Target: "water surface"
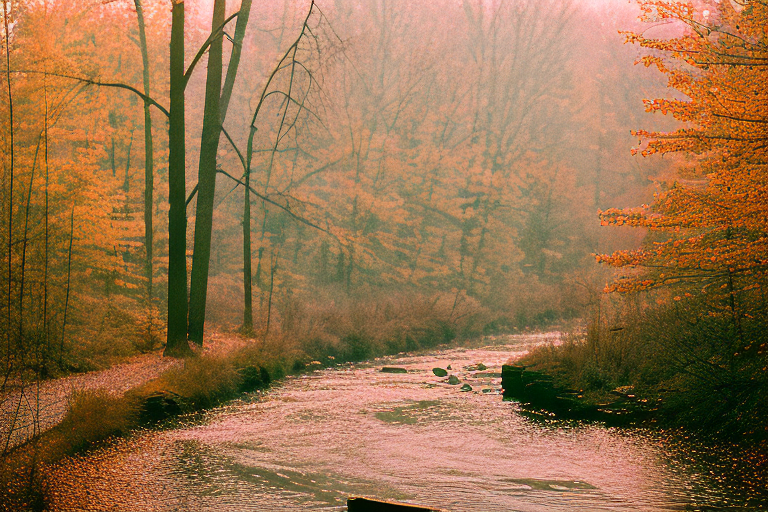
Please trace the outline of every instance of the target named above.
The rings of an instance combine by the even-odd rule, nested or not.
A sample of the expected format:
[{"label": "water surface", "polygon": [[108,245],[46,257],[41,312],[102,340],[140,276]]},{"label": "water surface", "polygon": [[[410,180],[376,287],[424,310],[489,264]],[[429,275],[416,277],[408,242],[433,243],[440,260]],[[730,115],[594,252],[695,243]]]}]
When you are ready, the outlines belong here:
[{"label": "water surface", "polygon": [[[72,459],[56,470],[56,510],[211,511],[343,510],[348,495],[359,495],[424,504],[452,511],[613,511],[746,510],[747,497],[720,483],[711,465],[682,456],[686,446],[671,446],[660,436],[640,429],[620,430],[587,424],[533,421],[520,414],[518,404],[501,400],[499,371],[503,363],[548,338],[544,335],[486,339],[484,345],[382,359],[361,365],[347,365],[287,379],[264,394],[254,394],[172,430],[148,432],[83,457]],[[448,368],[462,383],[453,385],[431,372],[433,367]],[[409,373],[381,373],[381,366],[401,366]],[[461,391],[462,384],[470,384],[472,391]],[[478,362],[488,369],[477,370]]]}]

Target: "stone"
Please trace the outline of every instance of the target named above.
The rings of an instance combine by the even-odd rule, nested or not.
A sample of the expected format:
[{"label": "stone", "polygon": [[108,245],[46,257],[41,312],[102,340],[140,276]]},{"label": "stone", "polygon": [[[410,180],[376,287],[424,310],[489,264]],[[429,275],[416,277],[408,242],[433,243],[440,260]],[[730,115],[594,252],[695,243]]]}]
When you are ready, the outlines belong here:
[{"label": "stone", "polygon": [[525,386],[522,375],[525,368],[526,367],[514,365],[503,365],[501,375],[503,392],[505,397],[521,399],[525,391]]},{"label": "stone", "polygon": [[256,365],[251,365],[237,370],[240,377],[240,384],[238,388],[239,392],[250,392],[268,387],[271,381],[271,378],[266,368]]},{"label": "stone", "polygon": [[433,368],[432,371],[437,377],[444,377],[448,375],[448,373],[445,369],[439,368]]},{"label": "stone", "polygon": [[455,375],[451,375],[450,377],[449,375],[448,381],[447,381],[449,385],[456,385],[460,383],[460,380]]},{"label": "stone", "polygon": [[465,392],[472,391],[472,389],[471,385],[465,383],[461,386],[460,390]]},{"label": "stone", "polygon": [[166,391],[157,391],[141,398],[141,404],[139,410],[139,421],[143,424],[155,424],[174,416],[181,414],[184,406],[183,399],[178,395],[174,393]]},{"label": "stone", "polygon": [[407,369],[399,367],[382,367],[380,371],[380,372],[385,373],[400,374],[404,374],[408,373]]}]

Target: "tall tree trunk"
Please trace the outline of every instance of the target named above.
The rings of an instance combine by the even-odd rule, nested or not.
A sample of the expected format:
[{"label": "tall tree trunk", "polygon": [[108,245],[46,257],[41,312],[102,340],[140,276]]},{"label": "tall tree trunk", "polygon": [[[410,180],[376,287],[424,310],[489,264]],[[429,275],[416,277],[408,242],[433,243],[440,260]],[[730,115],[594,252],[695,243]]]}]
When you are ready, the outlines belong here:
[{"label": "tall tree trunk", "polygon": [[45,118],[44,123],[44,153],[45,175],[44,221],[44,264],[43,287],[43,318],[42,318],[44,334],[46,339],[46,345],[49,349],[50,342],[50,338],[48,316],[48,288],[50,236],[49,227],[49,138],[49,109],[47,93],[47,80],[45,76],[43,81],[44,87]]},{"label": "tall tree trunk", "polygon": [[269,333],[270,326],[271,320],[271,311],[273,298],[274,284],[274,277],[277,270],[278,260],[278,250],[273,250],[272,255],[270,269],[271,267],[270,278],[270,284],[268,300],[266,326],[264,336],[265,341]]},{"label": "tall tree trunk", "polygon": [[70,236],[68,254],[67,272],[66,291],[61,334],[59,356],[59,368],[63,368],[63,349],[67,319],[68,307],[70,292],[71,266],[72,258],[72,252],[74,232],[74,214],[75,206],[73,202],[70,219]]},{"label": "tall tree trunk", "polygon": [[[221,117],[220,108],[222,77],[222,37],[218,36],[211,44],[209,49],[205,104],[198,174],[198,193],[196,211],[194,246],[190,288],[188,336],[191,342],[202,345],[204,327],[213,215],[215,189],[217,154],[221,131]],[[212,31],[223,25],[225,18],[226,0],[215,0],[212,19]]]},{"label": "tall tree trunk", "polygon": [[[131,155],[134,133],[132,130],[131,133],[129,143],[127,150],[127,153],[125,165],[124,182],[122,188],[126,193],[129,192],[130,187],[129,176],[130,165],[131,159]],[[126,199],[126,205],[127,203],[127,197]]]},{"label": "tall tree trunk", "polygon": [[[150,315],[152,310],[151,306],[153,294],[153,217],[152,213],[154,178],[152,123],[150,105],[145,101],[144,106],[145,171],[144,207],[145,257],[145,272],[147,280],[147,293]],[[149,62],[142,0],[134,0],[136,10],[143,65],[143,87],[145,96],[150,96],[150,81]],[[150,318],[149,328],[151,331],[152,323]]]},{"label": "tall tree trunk", "polygon": [[252,288],[252,272],[251,249],[251,232],[250,185],[250,171],[246,169],[245,176],[244,207],[243,214],[243,255],[244,265],[243,270],[244,292],[244,308],[242,332],[247,335],[252,333],[253,329],[253,311]]},{"label": "tall tree trunk", "polygon": [[115,144],[114,135],[111,139],[111,147],[110,160],[112,172],[113,177],[116,177],[116,163],[115,148]]},{"label": "tall tree trunk", "polygon": [[[201,345],[203,341],[212,227],[213,203],[215,193],[216,157],[221,131],[227,112],[237,74],[245,32],[249,18],[252,0],[243,0],[240,7],[226,78],[222,91],[221,87],[223,50],[221,34],[210,45],[205,107],[198,182],[198,193],[195,230],[195,238],[189,307],[190,311],[188,333],[190,340]],[[226,0],[215,0],[211,31],[215,31],[225,23]],[[252,312],[251,321],[244,321],[244,329],[248,331],[252,330]],[[248,248],[247,265],[250,266],[250,242]],[[250,226],[250,220],[244,220],[244,226]],[[245,201],[249,201],[247,188]],[[246,309],[250,302],[246,300]]]},{"label": "tall tree trunk", "polygon": [[[33,190],[34,174],[37,162],[40,145],[39,140],[37,146],[35,153],[31,173],[30,181],[27,196],[22,244],[21,269],[19,293],[19,323],[18,330],[19,342],[23,344],[24,322],[24,292],[25,278],[26,256],[26,251],[28,243],[28,233],[31,199]],[[7,327],[10,329],[10,325]]]},{"label": "tall tree trunk", "polygon": [[191,353],[187,340],[187,288],[186,263],[185,160],[185,110],[184,85],[184,2],[175,0],[172,9],[172,22],[170,52],[170,108],[169,131],[169,252],[168,285],[168,321],[167,342],[164,355],[176,357],[187,355]]},{"label": "tall tree trunk", "polygon": [[[244,202],[243,217],[243,259],[244,307],[243,322],[241,330],[243,334],[250,335],[253,331],[252,269],[251,252],[251,238],[250,177],[251,149],[250,145],[246,157],[247,162],[245,172]],[[240,9],[236,26],[232,52],[221,98],[221,105],[222,125],[224,121],[233,89],[239,63],[245,31],[249,18],[252,0],[243,0]]]},{"label": "tall tree trunk", "polygon": [[222,92],[220,103],[221,122],[223,125],[227,112],[237,74],[242,50],[242,46],[249,18],[251,8],[252,0],[242,0],[238,15],[232,49],[228,65],[227,73]]},{"label": "tall tree trunk", "polygon": [[11,344],[12,306],[12,259],[13,237],[13,198],[15,145],[14,136],[14,119],[13,100],[11,83],[10,64],[10,42],[9,19],[10,1],[3,0],[4,26],[5,30],[6,56],[6,68],[7,90],[9,104],[9,128],[10,162],[9,197],[8,205],[9,209],[8,224],[8,277],[7,284],[8,288],[7,305],[7,332],[8,368],[10,371],[11,361]]}]

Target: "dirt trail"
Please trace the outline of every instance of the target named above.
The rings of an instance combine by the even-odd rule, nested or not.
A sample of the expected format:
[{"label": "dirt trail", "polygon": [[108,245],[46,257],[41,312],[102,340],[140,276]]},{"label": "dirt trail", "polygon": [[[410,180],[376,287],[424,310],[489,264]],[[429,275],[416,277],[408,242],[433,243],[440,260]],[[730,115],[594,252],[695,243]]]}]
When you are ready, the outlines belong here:
[{"label": "dirt trail", "polygon": [[161,352],[139,355],[108,369],[69,376],[58,379],[29,384],[25,387],[15,389],[9,393],[0,396],[0,452],[4,449],[7,443],[8,448],[21,444],[34,436],[51,428],[61,422],[68,410],[68,398],[74,391],[103,389],[116,395],[122,395],[127,391],[159,376],[165,371],[175,365],[183,364],[180,360],[162,357]]}]

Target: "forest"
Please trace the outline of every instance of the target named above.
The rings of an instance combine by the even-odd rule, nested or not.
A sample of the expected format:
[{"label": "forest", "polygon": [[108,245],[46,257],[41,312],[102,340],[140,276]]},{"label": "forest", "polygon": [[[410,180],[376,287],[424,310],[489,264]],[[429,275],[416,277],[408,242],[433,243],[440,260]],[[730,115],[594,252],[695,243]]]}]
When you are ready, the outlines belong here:
[{"label": "forest", "polygon": [[[562,342],[534,348],[522,361],[596,401],[621,386],[660,404],[656,421],[755,449],[761,467],[768,467],[768,302],[768,88],[768,3],[764,0],[478,0],[414,2],[395,0],[255,2],[248,0],[2,0],[0,239],[0,338],[2,422],[10,423],[45,381],[111,367],[144,354],[161,354],[200,374],[150,386],[126,402],[128,421],[61,450],[67,453],[138,425],[136,396],[172,392],[198,409],[217,405],[255,378],[260,385],[312,365],[357,361],[489,336],[552,331],[564,332]],[[35,465],[11,443],[13,426],[3,429],[2,457],[29,469]],[[226,337],[241,351],[207,361],[206,347]],[[39,402],[32,438],[44,431]],[[19,499],[32,508],[29,492]]]}]

